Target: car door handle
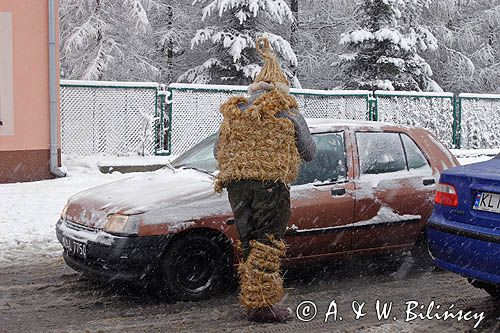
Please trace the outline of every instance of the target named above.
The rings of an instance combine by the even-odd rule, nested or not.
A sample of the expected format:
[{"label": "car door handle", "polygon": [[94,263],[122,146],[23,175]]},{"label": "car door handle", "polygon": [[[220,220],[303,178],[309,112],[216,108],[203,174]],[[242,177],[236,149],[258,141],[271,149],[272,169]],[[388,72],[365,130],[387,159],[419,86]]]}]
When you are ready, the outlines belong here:
[{"label": "car door handle", "polygon": [[331,195],[334,196],[341,196],[346,194],[346,189],[344,188],[335,188],[337,189],[332,189],[331,191]]},{"label": "car door handle", "polygon": [[434,184],[435,184],[435,179],[425,179],[422,181],[424,186],[428,186]]}]

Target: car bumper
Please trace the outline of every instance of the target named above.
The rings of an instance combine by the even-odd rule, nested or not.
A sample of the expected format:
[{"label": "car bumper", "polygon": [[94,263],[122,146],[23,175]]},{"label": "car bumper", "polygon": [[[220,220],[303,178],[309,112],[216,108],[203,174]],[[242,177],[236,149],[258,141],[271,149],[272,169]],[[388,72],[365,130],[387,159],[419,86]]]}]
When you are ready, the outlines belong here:
[{"label": "car bumper", "polygon": [[443,269],[454,272],[469,278],[492,284],[500,285],[500,230],[456,222],[450,221],[439,215],[433,214],[428,221],[427,226],[428,247],[431,255],[436,265]]},{"label": "car bumper", "polygon": [[78,271],[100,280],[140,281],[145,279],[159,268],[161,257],[172,236],[170,235],[139,237],[116,236],[105,232],[101,230],[97,231],[69,222],[59,220],[56,225],[56,234],[60,243],[63,244],[63,238],[70,239],[86,245],[86,253],[85,257],[69,253],[65,248],[63,258],[68,266]]}]

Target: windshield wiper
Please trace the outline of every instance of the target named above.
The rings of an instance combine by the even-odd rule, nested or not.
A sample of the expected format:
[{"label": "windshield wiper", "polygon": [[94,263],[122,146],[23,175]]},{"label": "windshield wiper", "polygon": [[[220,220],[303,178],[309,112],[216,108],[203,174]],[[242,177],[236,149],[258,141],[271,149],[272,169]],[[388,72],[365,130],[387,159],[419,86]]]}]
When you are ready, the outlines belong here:
[{"label": "windshield wiper", "polygon": [[170,160],[167,160],[166,167],[171,170],[174,172],[172,173],[176,173],[176,171],[175,167],[171,164]]},{"label": "windshield wiper", "polygon": [[179,166],[185,169],[190,169],[194,170],[207,174],[211,176],[214,176],[213,173],[210,172],[206,170],[193,166]]}]

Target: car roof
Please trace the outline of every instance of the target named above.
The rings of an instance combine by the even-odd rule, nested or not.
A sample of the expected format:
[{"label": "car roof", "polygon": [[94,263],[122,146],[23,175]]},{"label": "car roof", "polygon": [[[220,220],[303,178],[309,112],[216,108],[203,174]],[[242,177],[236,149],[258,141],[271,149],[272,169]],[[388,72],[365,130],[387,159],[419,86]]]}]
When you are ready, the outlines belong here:
[{"label": "car roof", "polygon": [[408,126],[375,121],[350,120],[336,119],[314,118],[305,118],[306,121],[312,133],[324,131],[333,130],[339,127],[345,127],[359,129],[376,130],[380,131],[386,129],[407,129],[416,128]]}]

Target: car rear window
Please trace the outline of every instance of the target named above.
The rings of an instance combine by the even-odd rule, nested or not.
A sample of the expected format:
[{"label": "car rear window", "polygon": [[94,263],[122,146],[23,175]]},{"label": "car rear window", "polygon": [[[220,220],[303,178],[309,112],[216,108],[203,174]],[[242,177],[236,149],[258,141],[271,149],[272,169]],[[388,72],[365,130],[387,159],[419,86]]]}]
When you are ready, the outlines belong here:
[{"label": "car rear window", "polygon": [[347,172],[344,136],[343,132],[337,132],[333,133],[313,134],[313,138],[316,144],[316,155],[314,160],[310,162],[301,164],[298,177],[294,184],[297,185],[319,182],[330,182],[341,181],[347,179]]},{"label": "car rear window", "polygon": [[401,171],[407,169],[403,147],[398,133],[370,132],[357,132],[356,137],[358,148],[360,167],[361,174],[377,174]]},{"label": "car rear window", "polygon": [[429,167],[428,162],[424,155],[413,140],[405,134],[402,133],[401,136],[403,143],[407,159],[408,165],[409,170],[416,169],[420,169],[425,167]]}]

